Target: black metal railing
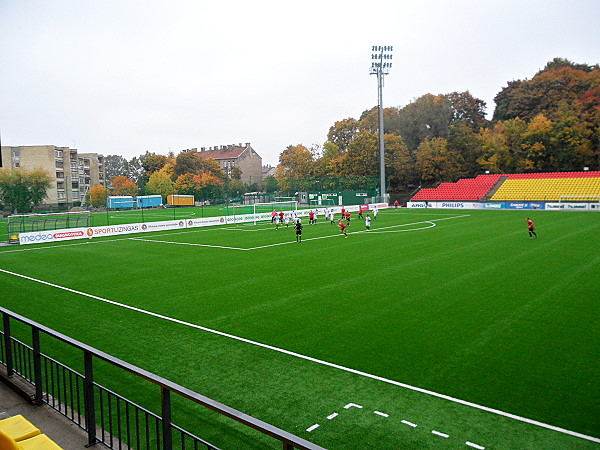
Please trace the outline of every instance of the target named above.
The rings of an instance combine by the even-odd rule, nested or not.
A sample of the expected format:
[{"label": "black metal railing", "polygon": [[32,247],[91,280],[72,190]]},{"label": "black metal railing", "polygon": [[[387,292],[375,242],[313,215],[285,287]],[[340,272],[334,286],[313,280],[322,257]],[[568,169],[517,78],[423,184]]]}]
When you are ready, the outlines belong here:
[{"label": "black metal railing", "polygon": [[[8,377],[18,376],[35,388],[34,402],[39,405],[45,403],[86,431],[89,445],[101,443],[112,449],[132,448],[139,449],[200,449],[217,450],[216,446],[172,423],[171,395],[175,395],[192,401],[280,441],[284,449],[322,449],[319,446],[255,418],[213,400],[66,336],[4,308],[0,307],[3,318],[3,329],[0,333],[0,362],[5,366]],[[96,359],[107,362],[111,365],[152,383],[160,388],[161,399],[160,406],[161,414],[156,414],[97,383],[94,378],[94,363]],[[40,332],[55,338],[83,352],[83,374],[41,352]],[[32,345],[28,345],[11,335],[11,320],[17,320],[31,328]]]}]

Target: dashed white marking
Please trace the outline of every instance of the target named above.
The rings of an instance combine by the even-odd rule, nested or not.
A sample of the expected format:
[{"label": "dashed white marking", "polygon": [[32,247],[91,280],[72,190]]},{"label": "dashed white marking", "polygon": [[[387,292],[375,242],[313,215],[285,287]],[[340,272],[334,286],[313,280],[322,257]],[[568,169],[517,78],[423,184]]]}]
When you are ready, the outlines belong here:
[{"label": "dashed white marking", "polygon": [[385,413],[378,411],[374,411],[374,414],[384,417],[389,417],[389,415]]},{"label": "dashed white marking", "polygon": [[327,419],[331,420],[339,415],[338,413],[332,413],[331,415],[327,416]]},{"label": "dashed white marking", "polygon": [[357,404],[351,403],[350,403],[346,405],[345,404],[344,409],[348,409],[352,407],[355,407],[360,409],[364,408],[362,406]]},{"label": "dashed white marking", "polygon": [[318,424],[314,424],[316,425],[313,425],[306,430],[307,432],[311,432],[316,429],[321,425]]},{"label": "dashed white marking", "polygon": [[432,434],[434,434],[445,438],[449,438],[449,435],[435,430],[432,430]]},{"label": "dashed white marking", "polygon": [[486,448],[484,447],[479,445],[468,441],[467,440],[466,445],[467,445],[476,449],[480,450],[484,450]]},{"label": "dashed white marking", "polygon": [[414,428],[418,425],[411,422],[404,420],[400,421],[405,424]]}]

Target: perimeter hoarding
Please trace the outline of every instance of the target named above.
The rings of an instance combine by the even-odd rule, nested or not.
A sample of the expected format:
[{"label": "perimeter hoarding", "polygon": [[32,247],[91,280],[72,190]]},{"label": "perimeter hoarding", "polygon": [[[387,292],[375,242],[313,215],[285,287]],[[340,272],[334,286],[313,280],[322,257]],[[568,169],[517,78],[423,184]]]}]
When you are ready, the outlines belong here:
[{"label": "perimeter hoarding", "polygon": [[[250,214],[235,216],[223,216],[193,219],[163,221],[118,225],[76,228],[20,233],[18,242],[22,245],[41,243],[59,242],[79,239],[103,237],[161,231],[199,227],[246,223],[271,220],[271,212],[266,213]],[[380,209],[389,207],[386,203],[368,205],[371,211],[375,206]],[[298,216],[303,217],[308,216],[309,210],[298,210]],[[358,211],[360,206],[356,205],[346,208],[350,211]],[[337,212],[341,211],[341,207],[337,207]]]}]

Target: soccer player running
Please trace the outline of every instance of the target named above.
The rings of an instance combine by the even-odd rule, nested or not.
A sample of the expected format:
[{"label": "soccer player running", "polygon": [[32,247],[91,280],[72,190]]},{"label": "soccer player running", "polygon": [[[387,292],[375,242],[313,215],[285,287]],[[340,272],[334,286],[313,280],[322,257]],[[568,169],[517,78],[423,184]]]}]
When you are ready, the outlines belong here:
[{"label": "soccer player running", "polygon": [[296,242],[301,242],[302,238],[302,225],[300,219],[297,219],[297,220],[294,226],[295,230],[296,238]]},{"label": "soccer player running", "polygon": [[534,234],[537,239],[539,237],[535,231],[535,229],[533,221],[529,218],[527,217],[526,219],[527,221],[529,236],[531,240],[533,237]]},{"label": "soccer player running", "polygon": [[370,231],[371,219],[369,215],[367,214],[365,218],[365,221],[366,231]]},{"label": "soccer player running", "polygon": [[343,219],[338,222],[338,226],[340,227],[340,232],[344,234],[345,238],[347,238],[348,237],[346,229],[347,227],[346,223],[344,223]]}]

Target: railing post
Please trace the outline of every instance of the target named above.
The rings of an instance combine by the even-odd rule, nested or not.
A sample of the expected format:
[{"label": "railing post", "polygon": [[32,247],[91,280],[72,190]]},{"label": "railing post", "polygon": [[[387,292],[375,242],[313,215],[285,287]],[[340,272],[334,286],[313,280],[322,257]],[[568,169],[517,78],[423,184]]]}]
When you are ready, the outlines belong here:
[{"label": "railing post", "polygon": [[95,400],[93,386],[94,379],[93,372],[93,364],[92,353],[84,350],[84,397],[85,419],[85,424],[88,437],[88,443],[85,447],[89,447],[93,445],[97,442],[96,431]]},{"label": "railing post", "polygon": [[6,359],[7,375],[8,377],[12,376],[14,372],[13,359],[12,347],[11,343],[10,322],[10,317],[6,311],[3,315],[4,339],[5,348],[6,352]]},{"label": "railing post", "polygon": [[171,403],[170,390],[164,387],[161,388],[162,416],[163,447],[163,450],[172,450],[172,418]]},{"label": "railing post", "polygon": [[36,327],[32,327],[33,360],[34,366],[34,375],[35,397],[35,405],[38,406],[42,405],[43,401],[43,391],[42,374],[41,359],[40,336],[39,329]]}]

